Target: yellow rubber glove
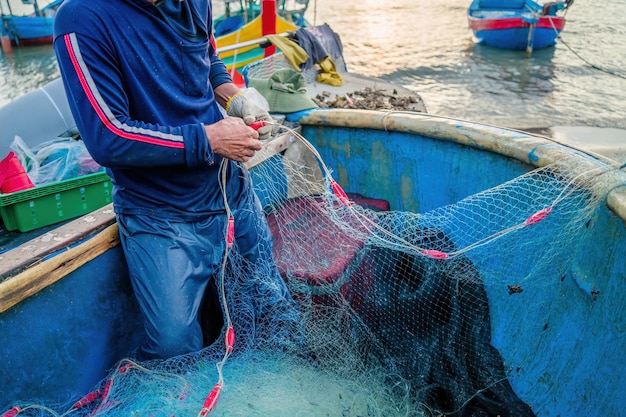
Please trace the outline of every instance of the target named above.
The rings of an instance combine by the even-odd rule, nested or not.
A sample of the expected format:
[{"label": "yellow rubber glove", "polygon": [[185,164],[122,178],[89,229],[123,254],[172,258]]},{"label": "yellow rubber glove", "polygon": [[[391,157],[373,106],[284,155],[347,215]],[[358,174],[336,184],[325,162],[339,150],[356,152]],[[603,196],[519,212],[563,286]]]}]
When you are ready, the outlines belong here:
[{"label": "yellow rubber glove", "polygon": [[339,86],[343,85],[343,79],[337,71],[334,63],[330,57],[327,57],[319,63],[321,70],[318,74],[316,78],[316,82],[328,84],[334,86]]}]

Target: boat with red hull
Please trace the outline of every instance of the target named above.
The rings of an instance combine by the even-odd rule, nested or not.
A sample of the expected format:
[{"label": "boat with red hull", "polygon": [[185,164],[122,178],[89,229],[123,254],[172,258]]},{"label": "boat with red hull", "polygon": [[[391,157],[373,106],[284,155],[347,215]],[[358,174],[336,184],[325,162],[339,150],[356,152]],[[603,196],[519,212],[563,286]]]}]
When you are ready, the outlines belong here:
[{"label": "boat with red hull", "polygon": [[541,4],[531,0],[473,0],[468,10],[468,21],[476,42],[485,45],[503,49],[532,51],[534,49],[541,49],[555,45],[557,38],[565,26],[566,19],[563,14],[573,2],[570,0]]},{"label": "boat with red hull", "polygon": [[53,29],[54,17],[56,11],[64,0],[53,0],[41,8],[36,0],[23,0],[22,3],[32,5],[34,9],[33,13],[26,15],[17,15],[13,13],[10,2],[7,2],[8,12],[6,15],[3,8],[1,11],[2,23],[1,32],[3,38],[7,37],[12,45],[21,46],[31,46],[51,44],[53,37]]}]

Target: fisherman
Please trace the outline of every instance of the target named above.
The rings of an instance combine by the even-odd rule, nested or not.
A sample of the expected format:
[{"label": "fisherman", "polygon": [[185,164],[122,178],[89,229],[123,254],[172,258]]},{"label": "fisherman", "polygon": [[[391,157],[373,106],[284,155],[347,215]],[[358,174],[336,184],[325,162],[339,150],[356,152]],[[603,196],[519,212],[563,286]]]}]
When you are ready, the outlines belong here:
[{"label": "fisherman", "polygon": [[[113,182],[113,201],[132,285],[143,314],[147,337],[138,354],[139,359],[166,358],[199,350],[209,342],[204,342],[198,314],[208,284],[212,305],[220,307],[214,282],[220,271],[226,244],[227,219],[225,198],[234,218],[235,248],[252,264],[272,261],[272,238],[259,202],[252,189],[249,174],[243,164],[261,148],[260,138],[268,137],[272,128],[269,124],[256,131],[248,125],[259,120],[271,121],[270,115],[246,96],[233,82],[224,64],[218,56],[212,32],[212,5],[210,0],[65,0],[58,11],[54,29],[54,47],[71,109],[81,136],[93,158],[106,169]],[[256,318],[272,313],[272,319],[290,329],[299,318],[296,306],[275,267],[267,283],[253,283],[257,305]],[[220,165],[227,162],[225,181],[221,182]]]}]

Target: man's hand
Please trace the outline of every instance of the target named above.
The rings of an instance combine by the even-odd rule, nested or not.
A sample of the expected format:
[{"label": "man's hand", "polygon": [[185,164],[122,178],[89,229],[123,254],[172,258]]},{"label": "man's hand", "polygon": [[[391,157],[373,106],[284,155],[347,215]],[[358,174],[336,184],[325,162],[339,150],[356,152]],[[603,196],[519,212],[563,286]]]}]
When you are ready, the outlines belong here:
[{"label": "man's hand", "polygon": [[226,106],[227,115],[235,117],[240,117],[248,125],[249,125],[258,120],[264,120],[269,123],[258,129],[260,139],[265,139],[269,137],[273,129],[272,119],[268,112],[254,103],[245,96],[243,92],[240,92],[229,99]]},{"label": "man's hand", "polygon": [[228,159],[241,162],[246,162],[254,155],[256,151],[261,150],[262,146],[260,141],[258,132],[245,124],[242,118],[231,117],[227,117],[214,124],[205,126],[205,130],[211,147],[214,153]]}]

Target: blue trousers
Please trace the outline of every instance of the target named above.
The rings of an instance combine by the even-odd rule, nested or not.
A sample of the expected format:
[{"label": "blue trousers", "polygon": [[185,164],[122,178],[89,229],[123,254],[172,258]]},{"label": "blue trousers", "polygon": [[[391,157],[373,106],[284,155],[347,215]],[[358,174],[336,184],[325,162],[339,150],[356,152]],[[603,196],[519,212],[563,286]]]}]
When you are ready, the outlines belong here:
[{"label": "blue trousers", "polygon": [[[227,220],[225,213],[194,222],[180,222],[140,215],[118,215],[120,237],[127,261],[132,285],[144,317],[144,325],[147,337],[138,354],[140,359],[167,358],[200,350],[203,346],[202,330],[197,317],[208,282],[219,275],[226,246],[225,235]],[[250,197],[244,197],[239,207],[231,208],[235,223],[235,241],[238,252],[253,264],[260,261],[267,265],[274,265],[272,254],[273,239],[257,198],[253,193]],[[250,297],[255,299],[256,316],[276,308],[276,304],[285,303],[281,311],[292,312],[283,318],[298,321],[295,304],[277,270],[273,267],[269,269],[271,276],[257,282],[250,282],[241,287],[254,292]]]}]

